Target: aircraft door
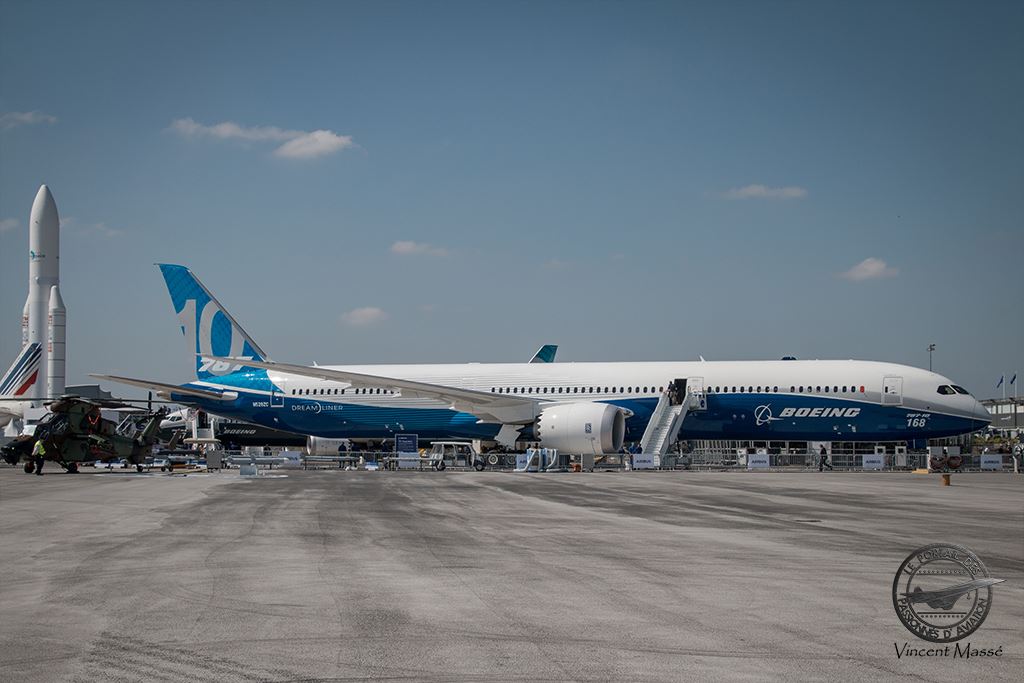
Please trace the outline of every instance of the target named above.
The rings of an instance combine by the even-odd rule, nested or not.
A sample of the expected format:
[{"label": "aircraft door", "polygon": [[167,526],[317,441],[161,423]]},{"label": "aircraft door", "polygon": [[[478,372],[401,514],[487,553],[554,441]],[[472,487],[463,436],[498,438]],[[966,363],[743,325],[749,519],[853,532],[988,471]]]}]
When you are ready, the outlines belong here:
[{"label": "aircraft door", "polygon": [[670,405],[681,405],[688,399],[687,388],[687,379],[677,379],[671,381],[668,388],[668,393]]},{"label": "aircraft door", "polygon": [[273,408],[280,408],[284,406],[284,395],[275,385],[271,391],[271,395],[270,406]]},{"label": "aircraft door", "polygon": [[883,378],[883,389],[881,399],[882,405],[902,405],[902,377],[889,376]]},{"label": "aircraft door", "polygon": [[707,406],[707,399],[705,390],[703,377],[692,377],[685,381],[689,398],[690,396],[689,410],[706,410]]}]

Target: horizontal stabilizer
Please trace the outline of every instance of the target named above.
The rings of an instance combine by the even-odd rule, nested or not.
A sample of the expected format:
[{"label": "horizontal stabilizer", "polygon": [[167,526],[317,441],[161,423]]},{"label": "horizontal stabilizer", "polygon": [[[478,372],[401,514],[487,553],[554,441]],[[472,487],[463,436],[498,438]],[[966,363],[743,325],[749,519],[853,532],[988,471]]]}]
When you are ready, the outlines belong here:
[{"label": "horizontal stabilizer", "polygon": [[92,374],[90,376],[98,379],[112,381],[118,383],[147,389],[169,397],[172,394],[184,395],[215,400],[233,400],[238,397],[236,392],[220,392],[147,380],[108,375]]}]

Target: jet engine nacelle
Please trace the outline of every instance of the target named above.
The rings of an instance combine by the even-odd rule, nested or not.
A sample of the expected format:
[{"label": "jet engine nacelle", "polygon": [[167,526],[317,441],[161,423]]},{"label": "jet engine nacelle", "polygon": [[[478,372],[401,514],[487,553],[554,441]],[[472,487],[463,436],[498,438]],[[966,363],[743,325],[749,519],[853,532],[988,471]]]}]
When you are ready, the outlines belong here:
[{"label": "jet engine nacelle", "polygon": [[339,448],[343,444],[350,448],[350,443],[348,439],[339,439],[308,436],[306,450],[308,455],[315,456],[335,456],[339,455]]},{"label": "jet engine nacelle", "polygon": [[609,404],[597,403],[568,403],[544,408],[536,421],[536,435],[544,447],[557,449],[562,452],[570,454],[593,453],[617,453],[622,446],[624,438],[626,414],[622,409]]}]

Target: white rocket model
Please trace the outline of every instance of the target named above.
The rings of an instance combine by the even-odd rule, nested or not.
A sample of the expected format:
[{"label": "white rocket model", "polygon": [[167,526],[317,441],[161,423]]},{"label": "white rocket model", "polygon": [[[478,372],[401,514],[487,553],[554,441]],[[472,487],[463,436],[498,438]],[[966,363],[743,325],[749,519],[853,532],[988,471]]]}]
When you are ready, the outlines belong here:
[{"label": "white rocket model", "polygon": [[[29,224],[29,278],[27,343],[37,343],[42,346],[44,355],[37,379],[30,393],[32,398],[57,397],[64,392],[65,309],[59,291],[59,217],[53,197],[46,185],[41,185],[32,206]],[[47,379],[51,371],[59,373],[59,387]],[[59,330],[50,331],[51,309],[55,314],[52,319],[59,322]]]},{"label": "white rocket model", "polygon": [[65,376],[66,352],[66,309],[57,284],[50,289],[48,308],[48,331],[47,368],[46,375],[48,389],[46,394],[50,397],[59,397],[65,393],[66,380]]},{"label": "white rocket model", "polygon": [[22,315],[22,349],[6,373],[0,379],[0,425],[5,436],[15,436],[20,433],[31,410],[42,408],[43,399],[62,395],[65,390],[65,335],[66,311],[59,289],[59,217],[54,200],[46,185],[41,185],[32,206],[29,222],[29,294]]}]

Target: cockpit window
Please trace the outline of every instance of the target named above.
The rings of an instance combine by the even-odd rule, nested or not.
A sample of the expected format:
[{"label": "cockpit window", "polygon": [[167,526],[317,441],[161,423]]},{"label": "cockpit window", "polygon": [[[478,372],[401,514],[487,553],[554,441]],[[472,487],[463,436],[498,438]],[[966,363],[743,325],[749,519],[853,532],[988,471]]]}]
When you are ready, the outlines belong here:
[{"label": "cockpit window", "polygon": [[952,387],[947,385],[940,385],[937,390],[939,394],[944,395],[951,395],[956,393]]},{"label": "cockpit window", "polygon": [[957,385],[952,385],[953,390],[955,390],[957,394],[969,395],[969,392],[965,389],[964,388]]}]

